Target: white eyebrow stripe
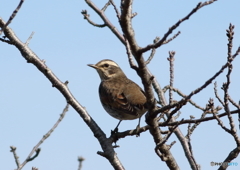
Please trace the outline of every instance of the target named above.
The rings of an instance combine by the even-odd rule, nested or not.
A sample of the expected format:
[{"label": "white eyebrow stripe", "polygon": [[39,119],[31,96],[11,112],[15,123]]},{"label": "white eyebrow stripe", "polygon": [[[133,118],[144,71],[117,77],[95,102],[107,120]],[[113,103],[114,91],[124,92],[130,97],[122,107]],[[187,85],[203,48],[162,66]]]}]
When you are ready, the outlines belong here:
[{"label": "white eyebrow stripe", "polygon": [[104,60],[102,61],[101,61],[95,65],[97,65],[108,64],[114,66],[119,67],[118,64],[115,63],[115,62],[108,60]]}]

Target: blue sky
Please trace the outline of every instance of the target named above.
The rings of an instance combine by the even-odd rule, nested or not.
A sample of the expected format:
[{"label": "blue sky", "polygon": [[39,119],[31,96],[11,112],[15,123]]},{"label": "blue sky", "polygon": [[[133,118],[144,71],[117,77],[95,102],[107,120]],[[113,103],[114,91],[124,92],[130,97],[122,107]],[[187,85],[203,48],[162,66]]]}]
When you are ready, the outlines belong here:
[{"label": "blue sky", "polygon": [[[87,9],[93,21],[102,24],[101,20],[85,2],[80,0],[66,1],[30,1],[26,0],[10,26],[21,40],[25,42],[33,31],[35,32],[29,46],[40,58],[45,60],[47,65],[62,82],[69,80],[69,88],[79,102],[87,109],[89,113],[107,135],[110,135],[110,130],[114,128],[118,121],[107,114],[101,106],[98,95],[98,88],[100,79],[95,71],[86,64],[93,64],[103,59],[112,59],[118,63],[130,79],[142,86],[140,79],[135,72],[129,66],[125,48],[109,29],[93,27],[84,20],[81,11]],[[0,159],[2,169],[14,169],[16,166],[9,146],[16,146],[18,155],[22,163],[33,147],[52,126],[56,121],[65,106],[66,101],[63,97],[39,71],[32,64],[28,64],[15,47],[0,42],[0,69],[1,81],[0,85],[1,93],[0,97],[1,129]],[[240,25],[239,0],[220,0],[201,9],[173,32],[181,31],[180,36],[170,43],[158,49],[154,58],[148,67],[158,80],[162,87],[169,84],[169,74],[168,51],[176,51],[175,60],[175,75],[174,86],[187,94],[201,85],[225,64],[227,55],[227,43],[226,30],[231,22],[235,27],[233,53],[240,44]],[[77,157],[82,156],[86,159],[83,163],[83,170],[98,169],[113,169],[108,161],[95,153],[102,149],[89,129],[76,112],[71,107],[62,122],[52,135],[41,146],[42,151],[36,159],[26,165],[24,169],[29,169],[33,166],[43,169],[78,169]],[[169,27],[185,16],[200,2],[196,0],[186,1],[134,1],[133,11],[139,14],[132,20],[138,44],[143,47],[152,42],[156,36],[162,37]],[[232,137],[226,133],[218,126],[216,121],[203,123],[197,128],[192,136],[193,151],[197,162],[204,169],[217,169],[209,165],[211,161],[222,162],[236,145]],[[155,145],[149,132],[144,132],[139,138],[129,137],[117,141],[120,148],[115,149],[119,158],[126,169],[151,169],[158,168],[167,169],[166,165],[157,157],[154,151]],[[238,56],[233,64],[233,71],[231,79],[230,94],[235,101],[239,101],[239,84],[240,60]],[[6,21],[19,2],[19,0],[2,0],[0,8],[0,17]],[[178,140],[171,150],[180,167],[185,170],[190,169]],[[213,84],[208,87],[202,93],[193,97],[195,102],[204,107],[210,97],[214,97]],[[201,116],[201,112],[190,105],[186,105],[181,111],[181,118],[189,118],[189,115],[193,115],[197,118]],[[119,131],[136,128],[137,120],[122,122]],[[108,7],[106,14],[119,30],[118,22],[112,7]],[[226,81],[226,71],[217,79],[219,94],[223,95],[221,88],[222,83]],[[239,157],[232,162],[237,162],[239,165],[228,169],[239,169],[240,164]],[[180,127],[183,134],[187,134],[187,125]],[[97,1],[95,4],[102,8],[105,3]],[[177,139],[174,135],[169,139],[168,144]],[[224,117],[225,126],[229,127],[228,121]],[[176,100],[180,99],[179,95],[173,94]],[[145,125],[144,118],[140,124]],[[218,103],[215,98],[216,106]]]}]

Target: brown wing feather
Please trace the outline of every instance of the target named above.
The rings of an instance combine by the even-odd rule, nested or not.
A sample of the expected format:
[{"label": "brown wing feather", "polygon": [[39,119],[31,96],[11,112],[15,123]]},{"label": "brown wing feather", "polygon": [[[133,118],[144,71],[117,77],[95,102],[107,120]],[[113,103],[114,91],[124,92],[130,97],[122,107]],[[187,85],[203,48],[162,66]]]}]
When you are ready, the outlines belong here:
[{"label": "brown wing feather", "polygon": [[[125,79],[126,83],[122,83],[118,82],[120,80],[110,81],[104,81],[100,84],[101,88],[99,88],[100,98],[101,101],[104,107],[109,107],[117,112],[121,112],[127,114],[135,116],[138,116],[140,110],[142,110],[143,111],[147,109],[145,108],[146,98],[144,93],[140,87],[129,79]],[[110,86],[112,87],[110,88],[106,88]]]}]

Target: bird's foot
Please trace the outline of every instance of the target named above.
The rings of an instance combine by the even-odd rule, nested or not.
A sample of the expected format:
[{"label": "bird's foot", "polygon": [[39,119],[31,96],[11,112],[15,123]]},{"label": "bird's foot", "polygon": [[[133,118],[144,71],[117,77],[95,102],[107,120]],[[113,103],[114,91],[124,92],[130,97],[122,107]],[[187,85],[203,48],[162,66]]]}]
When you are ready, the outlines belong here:
[{"label": "bird's foot", "polygon": [[140,127],[141,126],[137,125],[136,130],[136,137],[139,137],[140,135]]},{"label": "bird's foot", "polygon": [[119,138],[118,137],[118,128],[113,129],[115,130],[111,130],[111,134],[110,138],[112,138],[114,143],[115,143],[115,147],[116,146],[116,142],[117,142]]},{"label": "bird's foot", "polygon": [[113,130],[111,130],[111,135],[117,134],[118,132],[118,128],[117,127]]}]

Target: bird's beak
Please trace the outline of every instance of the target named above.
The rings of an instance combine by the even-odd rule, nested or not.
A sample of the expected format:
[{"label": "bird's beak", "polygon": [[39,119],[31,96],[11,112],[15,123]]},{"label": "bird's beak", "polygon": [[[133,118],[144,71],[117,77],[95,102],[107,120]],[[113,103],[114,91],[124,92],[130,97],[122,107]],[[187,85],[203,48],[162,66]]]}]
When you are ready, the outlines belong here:
[{"label": "bird's beak", "polygon": [[98,67],[96,65],[92,64],[88,64],[88,66],[94,68],[94,69],[98,69]]}]

